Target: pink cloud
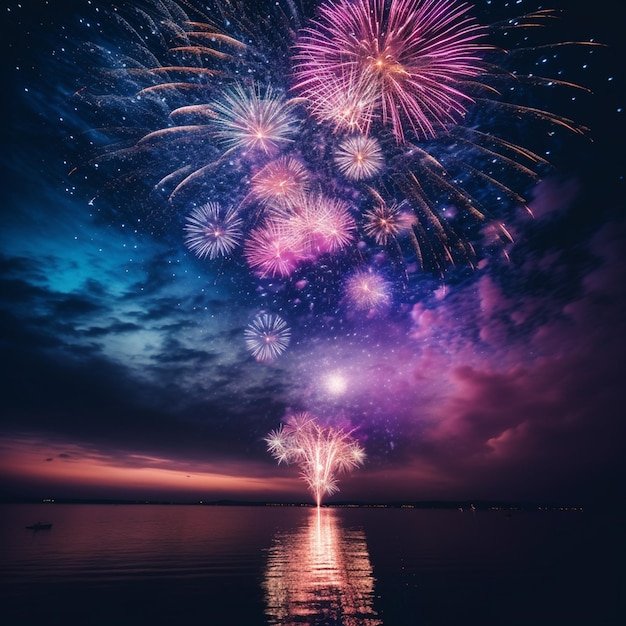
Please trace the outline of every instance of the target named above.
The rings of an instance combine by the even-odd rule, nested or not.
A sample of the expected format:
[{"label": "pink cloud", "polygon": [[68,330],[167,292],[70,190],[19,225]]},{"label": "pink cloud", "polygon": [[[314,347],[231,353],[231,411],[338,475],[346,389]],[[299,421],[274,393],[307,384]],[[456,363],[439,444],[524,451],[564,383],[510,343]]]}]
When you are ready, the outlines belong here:
[{"label": "pink cloud", "polygon": [[534,193],[534,197],[529,207],[532,214],[536,219],[541,219],[552,214],[566,212],[576,199],[580,193],[580,185],[578,181],[574,179],[570,179],[562,181],[554,179],[545,179],[536,186]]},{"label": "pink cloud", "polygon": [[[430,345],[431,352],[449,357],[429,360],[429,375],[449,376],[448,392],[430,405],[420,443],[419,456],[439,471],[441,479],[455,485],[458,494],[478,485],[490,494],[529,493],[538,488],[555,497],[575,491],[575,486],[584,483],[591,492],[597,479],[599,491],[615,477],[614,468],[624,430],[620,416],[626,403],[624,382],[626,311],[625,225],[609,224],[597,233],[588,248],[597,259],[580,279],[582,292],[568,302],[546,299],[523,298],[518,302],[508,298],[489,276],[479,278],[477,289],[467,288],[446,300],[445,306],[432,312],[417,304],[413,311],[413,339],[438,337],[441,341]],[[474,319],[480,332],[473,341],[463,332],[466,344],[463,350],[461,334],[453,333],[459,319],[472,320],[472,310],[479,310]],[[526,262],[528,272],[546,260],[537,257]],[[517,327],[533,319],[546,321],[524,330]]]}]

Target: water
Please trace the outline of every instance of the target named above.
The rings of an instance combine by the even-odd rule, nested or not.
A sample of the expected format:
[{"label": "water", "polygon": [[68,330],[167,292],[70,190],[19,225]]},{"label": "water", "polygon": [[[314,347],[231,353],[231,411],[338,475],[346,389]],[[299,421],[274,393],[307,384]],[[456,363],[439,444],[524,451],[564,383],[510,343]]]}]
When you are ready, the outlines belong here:
[{"label": "water", "polygon": [[[132,505],[41,505],[4,505],[0,507],[0,622],[3,626],[56,625],[100,626],[155,625],[254,626],[258,625],[433,626],[468,624],[515,626],[612,626],[625,623],[624,600],[626,593],[624,530],[615,517],[584,512],[517,512],[509,517],[501,512],[373,508],[236,507]],[[30,531],[24,527],[36,521],[53,522],[52,530]]]}]

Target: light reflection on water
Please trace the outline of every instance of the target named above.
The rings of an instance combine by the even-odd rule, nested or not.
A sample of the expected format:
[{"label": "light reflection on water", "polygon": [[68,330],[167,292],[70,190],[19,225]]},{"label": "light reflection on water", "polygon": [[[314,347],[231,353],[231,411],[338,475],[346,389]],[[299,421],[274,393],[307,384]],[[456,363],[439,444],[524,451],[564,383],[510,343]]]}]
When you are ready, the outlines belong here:
[{"label": "light reflection on water", "polygon": [[[507,517],[502,512],[376,508],[322,508],[286,507],[51,505],[0,505],[0,623],[4,626],[136,626],[143,623],[152,626],[375,626],[451,626],[474,623],[484,626],[623,626],[624,604],[625,521],[621,516],[601,513],[545,512],[519,512]],[[36,532],[24,528],[37,520],[53,522],[52,530]]]},{"label": "light reflection on water", "polygon": [[346,626],[379,626],[383,623],[377,616],[372,606],[374,593],[374,578],[363,529],[342,524],[337,510],[322,508],[311,509],[302,526],[277,532],[268,553],[268,560],[263,585],[267,604],[266,613],[269,623],[274,625],[317,624],[342,624]]}]

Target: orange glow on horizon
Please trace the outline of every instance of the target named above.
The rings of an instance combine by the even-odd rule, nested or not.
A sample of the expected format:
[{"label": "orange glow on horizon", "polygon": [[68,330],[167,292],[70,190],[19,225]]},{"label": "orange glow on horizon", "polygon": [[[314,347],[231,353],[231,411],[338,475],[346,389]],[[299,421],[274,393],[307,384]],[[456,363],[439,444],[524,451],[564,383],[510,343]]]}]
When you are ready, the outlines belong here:
[{"label": "orange glow on horizon", "polygon": [[[214,459],[204,462],[197,462],[118,451],[113,452],[82,444],[56,441],[48,442],[43,439],[17,435],[0,437],[0,482],[6,493],[13,496],[98,498],[163,499],[170,500],[199,499],[284,500],[314,503],[296,466],[277,466],[247,459]],[[379,502],[395,500],[462,496],[465,483],[456,476],[449,475],[424,459],[414,460],[401,466],[365,467],[342,479],[341,490],[334,499],[350,501]]]},{"label": "orange glow on horizon", "polygon": [[272,469],[255,462],[194,463],[164,458],[134,454],[111,455],[75,444],[48,443],[24,438],[20,439],[0,439],[0,471],[6,478],[57,486],[105,488],[112,491],[144,490],[152,492],[160,490],[231,495],[259,493],[267,496],[277,492],[302,492],[301,482],[295,477],[277,479],[271,473]]}]

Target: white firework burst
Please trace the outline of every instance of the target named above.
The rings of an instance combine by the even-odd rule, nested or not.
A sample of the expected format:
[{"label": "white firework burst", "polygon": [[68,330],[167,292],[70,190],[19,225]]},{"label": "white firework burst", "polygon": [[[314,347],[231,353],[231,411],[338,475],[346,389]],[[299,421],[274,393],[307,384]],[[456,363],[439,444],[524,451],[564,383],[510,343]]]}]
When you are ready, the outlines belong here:
[{"label": "white firework burst", "polygon": [[363,464],[365,457],[365,452],[351,433],[335,427],[321,425],[315,416],[307,412],[293,414],[278,429],[271,432],[265,439],[268,450],[279,463],[296,463],[300,468],[302,477],[306,482],[319,507],[325,494],[332,494],[339,491],[337,478],[339,474],[350,471]]},{"label": "white firework burst", "polygon": [[185,227],[185,242],[188,248],[200,258],[208,258],[213,259],[219,256],[227,256],[241,242],[243,235],[242,228],[242,220],[238,218],[232,207],[224,210],[219,203],[209,202],[193,210],[188,217]]},{"label": "white firework burst", "polygon": [[359,180],[372,178],[381,171],[384,161],[380,144],[375,138],[362,135],[355,135],[345,139],[337,148],[335,152],[335,163],[343,175],[352,180]]},{"label": "white firework burst", "polygon": [[262,95],[259,86],[253,86],[249,90],[238,84],[222,94],[221,100],[213,102],[212,109],[216,116],[214,123],[215,129],[214,137],[227,149],[259,150],[265,153],[270,153],[292,141],[297,128],[298,121],[292,114],[296,102],[285,98],[268,87]]},{"label": "white firework burst", "polygon": [[263,313],[255,317],[245,330],[244,335],[247,349],[256,360],[262,362],[273,361],[283,353],[289,345],[291,337],[291,331],[287,324],[279,315]]}]

